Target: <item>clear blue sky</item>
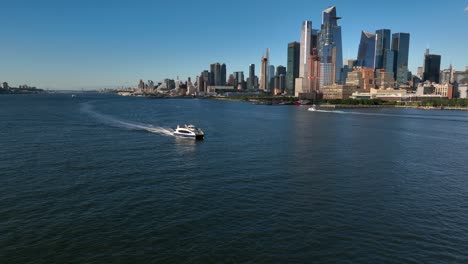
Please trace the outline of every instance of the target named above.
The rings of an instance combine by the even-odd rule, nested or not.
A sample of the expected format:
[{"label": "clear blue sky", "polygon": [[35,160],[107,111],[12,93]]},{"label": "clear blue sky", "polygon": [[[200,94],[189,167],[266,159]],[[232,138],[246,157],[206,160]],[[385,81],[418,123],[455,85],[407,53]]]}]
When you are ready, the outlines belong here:
[{"label": "clear blue sky", "polygon": [[424,50],[428,45],[433,53],[442,55],[442,69],[452,63],[456,69],[464,69],[468,64],[468,21],[467,0],[427,1],[377,1],[373,0],[353,1],[346,0],[326,1],[297,0],[285,1],[265,1],[243,0],[232,1],[208,0],[189,1],[175,0],[92,1],[88,0],[22,0],[8,1],[4,0],[1,6],[0,41],[0,82],[7,81],[12,85],[29,84],[44,88],[84,89],[123,86],[136,86],[138,79],[160,81],[165,78],[193,78],[214,62],[226,62],[228,74],[234,71],[247,71],[250,63],[258,64],[266,48],[271,48],[271,64],[275,65],[286,65],[287,43],[299,40],[302,20],[311,20],[314,28],[320,28],[322,10],[336,4],[343,35],[343,56],[345,58],[356,58],[361,30],[374,31],[381,28],[388,28],[394,32],[407,32],[411,33],[409,68],[414,72],[422,63]]}]

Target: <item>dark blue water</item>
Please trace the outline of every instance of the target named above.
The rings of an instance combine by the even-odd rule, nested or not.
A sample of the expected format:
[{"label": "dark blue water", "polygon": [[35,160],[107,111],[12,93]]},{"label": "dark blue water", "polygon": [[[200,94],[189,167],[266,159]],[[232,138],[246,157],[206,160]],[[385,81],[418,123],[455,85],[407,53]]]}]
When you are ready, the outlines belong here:
[{"label": "dark blue water", "polygon": [[[400,263],[468,263],[468,112],[396,109],[308,112],[307,108],[290,106],[259,106],[246,103],[203,100],[157,100],[100,95],[83,95],[73,99],[68,95],[45,95],[23,96],[0,96],[0,263]],[[206,139],[199,142],[175,138],[169,133],[177,124],[192,123],[205,129]]]}]

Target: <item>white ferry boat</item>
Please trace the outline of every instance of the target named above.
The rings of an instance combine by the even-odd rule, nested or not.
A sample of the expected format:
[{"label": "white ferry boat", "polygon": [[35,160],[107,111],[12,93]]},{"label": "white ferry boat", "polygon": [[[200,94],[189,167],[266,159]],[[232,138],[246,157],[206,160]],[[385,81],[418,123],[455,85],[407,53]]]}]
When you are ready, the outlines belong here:
[{"label": "white ferry boat", "polygon": [[204,133],[201,129],[196,127],[192,125],[186,125],[182,126],[177,126],[173,134],[175,136],[187,138],[199,139],[203,139],[204,137]]}]

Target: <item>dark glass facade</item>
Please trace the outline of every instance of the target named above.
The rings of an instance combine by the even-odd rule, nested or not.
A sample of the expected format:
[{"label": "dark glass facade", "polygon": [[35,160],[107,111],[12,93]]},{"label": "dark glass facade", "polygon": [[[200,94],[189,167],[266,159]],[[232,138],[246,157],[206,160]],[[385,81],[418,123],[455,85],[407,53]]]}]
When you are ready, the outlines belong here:
[{"label": "dark glass facade", "polygon": [[387,64],[387,62],[389,59],[393,61],[393,58],[388,58],[387,56],[390,49],[391,41],[391,31],[388,29],[381,29],[376,31],[375,36],[375,61],[374,65],[375,69],[385,69],[386,72],[392,72],[393,68],[386,69]]},{"label": "dark glass facade", "polygon": [[300,43],[296,42],[293,42],[288,44],[287,66],[286,81],[286,89],[288,94],[293,95],[294,95],[295,91],[295,79],[299,77],[299,63],[300,55]]},{"label": "dark glass facade", "polygon": [[428,81],[438,83],[440,82],[440,75],[441,55],[427,54],[425,55],[424,66],[423,81]]},{"label": "dark glass facade", "polygon": [[375,53],[376,35],[372,33],[368,32],[362,31],[361,38],[359,46],[358,55],[358,66],[373,68],[374,68]]},{"label": "dark glass facade", "polygon": [[410,33],[396,33],[392,35],[392,49],[394,57],[393,65],[393,69],[394,77],[397,83],[397,84],[401,84],[407,81],[409,51]]}]

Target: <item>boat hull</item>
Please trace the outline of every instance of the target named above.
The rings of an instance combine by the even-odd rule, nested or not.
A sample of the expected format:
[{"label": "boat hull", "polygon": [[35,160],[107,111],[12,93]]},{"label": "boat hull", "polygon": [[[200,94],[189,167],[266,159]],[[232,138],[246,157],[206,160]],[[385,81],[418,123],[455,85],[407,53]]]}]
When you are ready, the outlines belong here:
[{"label": "boat hull", "polygon": [[185,134],[181,133],[174,132],[173,135],[177,137],[191,139],[195,139],[199,140],[200,139],[204,139],[204,135]]}]

